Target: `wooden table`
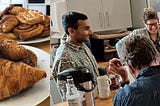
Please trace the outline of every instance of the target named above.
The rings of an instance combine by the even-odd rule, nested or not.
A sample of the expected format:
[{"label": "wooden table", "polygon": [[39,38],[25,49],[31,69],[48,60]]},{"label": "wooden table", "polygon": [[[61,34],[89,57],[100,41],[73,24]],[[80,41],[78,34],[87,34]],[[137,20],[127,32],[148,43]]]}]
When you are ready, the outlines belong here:
[{"label": "wooden table", "polygon": [[[115,92],[115,90],[112,90],[111,92],[111,96],[109,98],[105,99],[101,99],[97,97],[95,100],[95,106],[112,106],[112,98]],[[54,106],[67,106],[67,102],[62,102],[60,103],[54,104]]]},{"label": "wooden table", "polygon": [[[27,45],[32,46],[45,51],[49,53],[50,53],[50,42],[48,41],[44,42],[37,43],[31,44],[29,44]],[[36,106],[50,106],[50,97],[48,96],[43,102]],[[48,86],[49,86],[49,85],[48,84]]]}]

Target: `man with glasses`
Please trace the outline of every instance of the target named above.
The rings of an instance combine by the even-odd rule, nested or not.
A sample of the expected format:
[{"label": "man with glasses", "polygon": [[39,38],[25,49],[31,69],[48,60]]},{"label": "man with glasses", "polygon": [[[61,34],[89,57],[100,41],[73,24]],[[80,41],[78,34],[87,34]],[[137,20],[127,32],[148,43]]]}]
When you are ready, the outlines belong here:
[{"label": "man with glasses", "polygon": [[160,52],[160,36],[159,25],[159,21],[158,17],[157,12],[156,13],[153,9],[149,8],[145,8],[144,10],[144,14],[143,18],[144,18],[143,22],[145,27],[140,29],[136,29],[133,31],[127,36],[123,38],[119,41],[116,43],[116,47],[119,58],[121,55],[121,48],[124,43],[124,42],[127,38],[135,35],[136,34],[141,34],[145,36],[146,36],[151,39],[159,52]]}]

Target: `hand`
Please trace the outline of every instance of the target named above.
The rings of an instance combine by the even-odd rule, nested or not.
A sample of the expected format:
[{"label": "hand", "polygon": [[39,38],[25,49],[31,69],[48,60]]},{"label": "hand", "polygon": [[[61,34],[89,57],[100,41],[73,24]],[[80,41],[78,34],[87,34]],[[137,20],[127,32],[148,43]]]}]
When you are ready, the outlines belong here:
[{"label": "hand", "polygon": [[126,69],[121,63],[119,59],[115,58],[114,58],[110,60],[109,61],[109,66],[107,70],[107,73],[114,73],[120,75],[122,78],[122,82],[124,82],[128,80],[128,75]]}]

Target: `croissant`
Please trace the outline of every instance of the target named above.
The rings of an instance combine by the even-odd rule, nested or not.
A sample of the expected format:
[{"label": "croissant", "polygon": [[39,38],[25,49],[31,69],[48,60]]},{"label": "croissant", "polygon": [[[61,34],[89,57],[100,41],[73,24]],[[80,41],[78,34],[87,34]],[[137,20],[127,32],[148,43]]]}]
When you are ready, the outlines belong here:
[{"label": "croissant", "polygon": [[10,97],[32,86],[41,79],[46,77],[46,73],[45,71],[40,69],[36,67],[32,67],[24,63],[20,62],[14,62],[4,59],[0,59],[0,100]]},{"label": "croissant", "polygon": [[17,44],[17,41],[5,38],[6,37],[0,36],[0,56],[6,59],[8,59],[14,61],[22,61],[27,64],[32,66],[36,66],[37,64],[37,58],[35,54],[31,51],[22,46]]}]

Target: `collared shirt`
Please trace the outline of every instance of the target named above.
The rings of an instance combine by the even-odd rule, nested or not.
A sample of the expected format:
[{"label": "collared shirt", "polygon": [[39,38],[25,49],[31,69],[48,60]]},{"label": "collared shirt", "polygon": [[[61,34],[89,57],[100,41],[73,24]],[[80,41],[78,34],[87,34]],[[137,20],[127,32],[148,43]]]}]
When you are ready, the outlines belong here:
[{"label": "collared shirt", "polygon": [[114,106],[159,106],[160,104],[160,65],[156,66],[155,66],[144,68],[146,69],[141,70],[136,79],[131,85],[125,85],[125,87],[121,89],[117,90],[117,91],[112,101]]},{"label": "collared shirt", "polygon": [[68,67],[76,67],[83,66],[88,68],[93,71],[94,76],[98,76],[98,74],[99,76],[97,63],[89,48],[83,43],[82,46],[78,46],[71,43],[65,42],[61,43],[61,44],[57,50],[53,65],[53,69],[52,69],[54,74],[56,75],[60,72],[67,68]]},{"label": "collared shirt", "polygon": [[[138,29],[136,29],[129,34],[129,35],[124,37],[116,43],[116,46],[115,44],[117,52],[119,57],[120,57],[121,48],[127,38],[128,38],[135,35],[136,34],[141,34],[148,37],[149,39],[150,37],[150,36],[145,26],[144,28]],[[158,37],[156,41],[153,41],[153,42],[155,45],[158,51],[160,52],[160,30],[158,30]]]},{"label": "collared shirt", "polygon": [[65,82],[60,82],[56,77],[58,73],[69,67],[86,67],[92,71],[94,76],[95,81],[98,75],[99,75],[98,70],[97,62],[96,61],[89,48],[83,43],[82,46],[78,46],[71,43],[70,43],[63,41],[60,45],[58,49],[57,50],[55,58],[53,64],[53,69],[52,67],[53,74],[57,82],[59,89],[64,100],[65,100],[65,96],[66,92]]}]

